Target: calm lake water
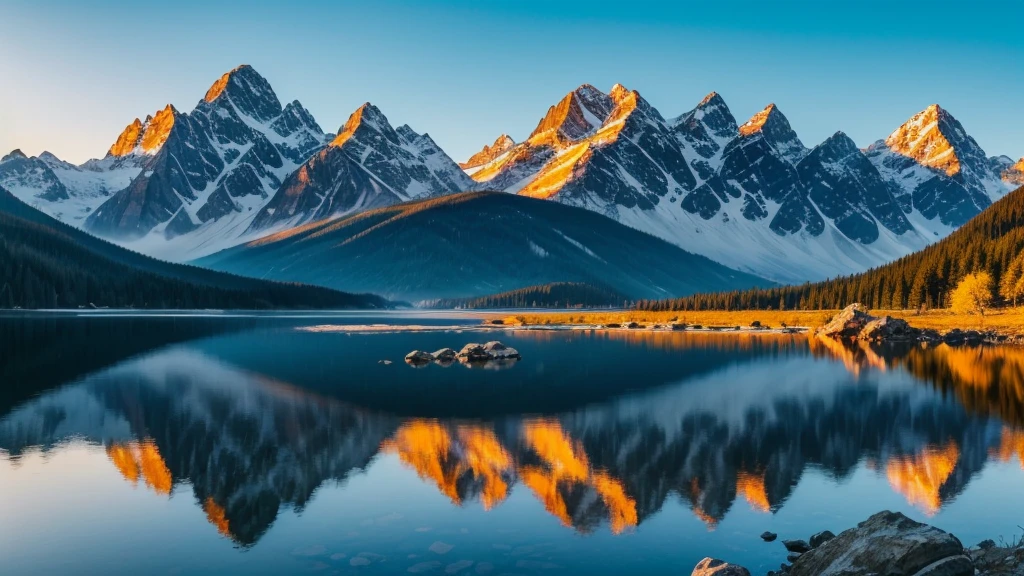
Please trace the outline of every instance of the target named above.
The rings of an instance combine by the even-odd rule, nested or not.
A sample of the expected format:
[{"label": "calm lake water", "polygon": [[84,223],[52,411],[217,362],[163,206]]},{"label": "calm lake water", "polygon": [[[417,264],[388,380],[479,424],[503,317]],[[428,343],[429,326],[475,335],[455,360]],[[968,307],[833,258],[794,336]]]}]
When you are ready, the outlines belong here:
[{"label": "calm lake water", "polygon": [[[437,315],[201,317],[105,315],[0,315],[0,555],[3,574],[409,574],[687,574],[703,556],[722,557],[763,573],[786,560],[783,546],[757,538],[766,529],[790,539],[826,529],[839,532],[881,509],[895,509],[953,532],[970,545],[986,538],[1019,536],[1024,515],[1024,350],[1007,348],[848,349],[796,336],[614,332],[436,330],[415,332],[306,331],[300,328],[320,324],[472,325],[473,318]],[[400,359],[411,349],[431,350],[498,338],[522,352],[523,360],[504,366],[407,366]]]}]

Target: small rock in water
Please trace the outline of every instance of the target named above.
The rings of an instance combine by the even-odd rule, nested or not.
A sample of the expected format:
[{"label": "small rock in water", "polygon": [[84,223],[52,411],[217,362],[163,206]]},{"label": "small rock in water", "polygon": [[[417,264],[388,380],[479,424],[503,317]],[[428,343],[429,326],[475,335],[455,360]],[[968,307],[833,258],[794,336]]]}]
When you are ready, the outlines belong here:
[{"label": "small rock in water", "polygon": [[769,531],[766,531],[761,534],[760,538],[766,542],[772,542],[777,538],[777,534]]},{"label": "small rock in water", "polygon": [[791,563],[795,563],[802,555],[803,554],[792,552],[787,555],[787,561]]},{"label": "small rock in water", "polygon": [[745,568],[716,559],[709,558],[705,558],[696,565],[690,576],[750,576],[750,572]]},{"label": "small rock in water", "polygon": [[498,341],[491,341],[484,344],[483,349],[492,359],[519,359],[520,355],[516,349],[509,347]]},{"label": "small rock in water", "polygon": [[418,350],[414,350],[405,356],[405,362],[412,364],[425,364],[433,361],[434,357],[430,353]]},{"label": "small rock in water", "polygon": [[385,360],[380,360],[379,359],[378,364],[388,365],[392,364],[392,361],[390,360],[384,359]]},{"label": "small rock in water", "polygon": [[784,540],[783,544],[787,551],[792,552],[801,553],[801,554],[811,550],[811,547],[806,540]]},{"label": "small rock in water", "polygon": [[442,362],[451,362],[455,360],[457,355],[456,351],[450,348],[443,348],[433,353],[433,357],[435,361]]},{"label": "small rock in water", "polygon": [[457,355],[459,359],[471,362],[478,361],[485,361],[491,358],[489,354],[484,350],[483,346],[478,343],[469,343],[464,346]]},{"label": "small rock in water", "polygon": [[817,548],[823,544],[835,538],[835,534],[830,531],[826,530],[815,534],[811,536],[810,541],[810,546],[813,548]]},{"label": "small rock in water", "polygon": [[436,541],[427,549],[439,555],[443,555],[451,551],[454,547],[454,546],[441,541]]}]

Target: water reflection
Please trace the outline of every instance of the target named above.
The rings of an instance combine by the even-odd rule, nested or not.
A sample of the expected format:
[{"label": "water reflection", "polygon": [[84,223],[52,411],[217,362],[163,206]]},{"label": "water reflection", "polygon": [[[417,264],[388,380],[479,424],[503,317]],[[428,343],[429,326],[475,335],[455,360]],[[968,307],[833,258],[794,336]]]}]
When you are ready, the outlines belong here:
[{"label": "water reflection", "polygon": [[[720,359],[678,383],[545,415],[513,414],[488,419],[404,418],[321,395],[189,346],[177,346],[126,361],[21,404],[0,419],[0,447],[15,465],[26,451],[53,450],[68,438],[82,438],[103,446],[110,463],[126,481],[166,498],[179,484],[191,490],[198,508],[217,532],[246,547],[259,541],[284,507],[301,510],[324,482],[343,482],[382,455],[391,455],[458,506],[478,503],[485,512],[501,506],[515,489],[528,490],[550,515],[581,534],[605,527],[615,534],[631,531],[676,499],[713,530],[739,501],[758,513],[770,514],[783,507],[808,468],[822,470],[837,481],[849,478],[862,463],[873,469],[912,505],[931,515],[964,491],[973,478],[991,462],[1024,457],[1024,432],[1021,428],[1024,351],[1010,348],[846,348],[829,341],[726,336],[685,340],[629,335],[657,350],[684,341],[689,349],[756,350],[746,363]],[[537,332],[519,337],[538,339],[558,353],[567,347],[565,336]]]}]

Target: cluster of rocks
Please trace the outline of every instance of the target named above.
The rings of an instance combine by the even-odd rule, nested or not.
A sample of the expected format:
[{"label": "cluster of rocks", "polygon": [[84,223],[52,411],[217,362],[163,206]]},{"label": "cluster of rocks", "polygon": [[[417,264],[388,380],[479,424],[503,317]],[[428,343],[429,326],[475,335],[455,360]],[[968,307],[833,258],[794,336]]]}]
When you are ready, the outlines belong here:
[{"label": "cluster of rocks", "polygon": [[483,363],[491,361],[503,361],[518,360],[522,358],[517,350],[498,341],[491,341],[484,344],[474,343],[467,344],[458,352],[451,348],[444,348],[432,353],[419,350],[414,350],[405,356],[405,362],[414,366],[421,366],[434,362],[444,365],[449,365],[457,361],[465,363]]},{"label": "cluster of rocks", "polygon": [[[998,546],[990,539],[969,550],[953,535],[935,527],[914,521],[900,513],[883,511],[837,536],[828,531],[816,533],[808,540],[788,540],[782,541],[788,553],[787,562],[777,570],[769,571],[767,576],[975,576],[1024,576],[1024,545]],[[747,568],[706,557],[693,569],[692,576],[751,576]],[[774,541],[777,535],[767,532],[761,536],[767,541]]]},{"label": "cluster of rocks", "polygon": [[944,334],[932,329],[923,329],[911,327],[907,321],[889,316],[877,317],[869,314],[863,304],[855,303],[846,307],[826,324],[815,331],[815,335],[839,339],[850,339],[871,342],[893,341],[898,342],[913,341],[935,343],[944,342],[951,345],[978,344],[989,342],[1003,342],[1007,338],[992,332],[954,329]]}]

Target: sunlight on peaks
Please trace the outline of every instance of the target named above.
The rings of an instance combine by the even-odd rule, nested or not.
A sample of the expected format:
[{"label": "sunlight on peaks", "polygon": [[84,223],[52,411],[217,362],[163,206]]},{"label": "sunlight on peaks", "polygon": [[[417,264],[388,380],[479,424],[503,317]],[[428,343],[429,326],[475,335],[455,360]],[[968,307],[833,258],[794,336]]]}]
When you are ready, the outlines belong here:
[{"label": "sunlight on peaks", "polygon": [[691,508],[696,517],[705,524],[709,532],[715,530],[720,520],[704,510],[705,493],[701,488],[699,478],[695,477],[691,479],[689,490],[689,495],[691,503]]},{"label": "sunlight on peaks", "polygon": [[917,507],[928,516],[933,516],[941,509],[942,501],[940,489],[953,472],[960,455],[959,447],[951,441],[947,447],[927,447],[918,455],[891,458],[886,466],[886,474],[891,487],[904,496],[910,505]]},{"label": "sunlight on peaks", "polygon": [[145,485],[158,494],[169,495],[173,486],[173,482],[171,474],[157,447],[152,439],[147,438],[140,442],[114,443],[106,448],[107,456],[124,478],[133,485],[137,485],[139,478],[143,479]]},{"label": "sunlight on peaks", "polygon": [[1024,430],[1015,430],[1005,426],[1002,431],[1000,446],[995,452],[996,457],[1003,462],[1008,462],[1015,456],[1024,470]]},{"label": "sunlight on peaks", "polygon": [[452,442],[447,430],[435,421],[415,420],[403,425],[395,434],[393,438],[385,441],[381,447],[383,452],[397,454],[402,462],[416,471],[421,479],[433,481],[441,492],[447,496],[454,504],[462,506],[456,483],[459,475],[454,467],[448,465],[449,452]]},{"label": "sunlight on peaks", "polygon": [[526,443],[550,468],[555,478],[584,482],[589,475],[589,463],[581,444],[575,443],[565,434],[557,421],[533,420],[524,425],[523,436]]},{"label": "sunlight on peaks", "polygon": [[464,448],[463,457],[466,465],[473,473],[475,477],[483,479],[483,487],[481,499],[485,510],[489,510],[507,498],[509,487],[502,474],[512,469],[513,465],[512,459],[508,452],[503,448],[492,430],[476,426],[459,426],[458,431],[459,441]]},{"label": "sunlight on peaks", "polygon": [[638,523],[638,517],[635,500],[628,497],[621,482],[602,472],[598,472],[593,475],[592,482],[596,490],[609,510],[611,530],[613,534],[621,534],[626,528],[635,527]]},{"label": "sunlight on peaks", "polygon": [[765,473],[755,474],[739,471],[737,481],[737,490],[754,510],[758,512],[767,513],[771,511],[771,506],[765,485]]},{"label": "sunlight on peaks", "polygon": [[230,524],[227,518],[224,508],[217,504],[212,497],[208,497],[203,503],[203,509],[207,517],[208,522],[215,527],[220,534],[226,537],[232,538],[230,530]]}]

